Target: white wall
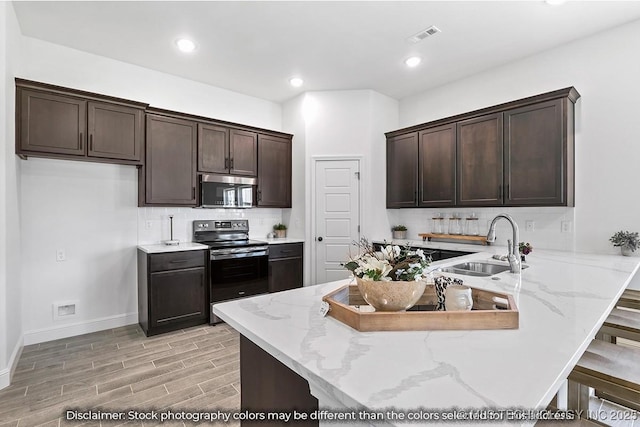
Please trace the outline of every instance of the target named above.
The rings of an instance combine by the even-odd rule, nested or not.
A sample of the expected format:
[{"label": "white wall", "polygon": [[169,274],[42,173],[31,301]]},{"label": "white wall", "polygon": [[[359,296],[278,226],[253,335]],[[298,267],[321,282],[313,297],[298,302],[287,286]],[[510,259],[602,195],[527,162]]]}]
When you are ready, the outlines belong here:
[{"label": "white wall", "polygon": [[[254,235],[265,235],[281,217],[280,209],[253,210],[249,213],[217,211],[183,208],[137,208],[137,171],[135,167],[59,160],[31,158],[21,162],[21,185],[22,275],[24,337],[27,344],[119,325],[137,322],[136,305],[137,300],[135,247],[139,243],[156,243],[169,237],[168,214],[174,214],[175,236],[182,240],[190,240],[191,220],[245,216],[251,219]],[[153,106],[276,130],[282,127],[281,105],[270,102],[27,37],[21,37],[22,51],[18,77],[149,103]],[[78,314],[73,318],[53,321],[52,304],[61,301],[78,301]],[[56,262],[56,249],[65,249],[66,261]],[[9,157],[13,160],[13,137],[7,143]],[[13,110],[2,117],[13,117]]]},{"label": "white wall", "polygon": [[[291,127],[288,131],[296,131],[296,142],[304,141],[304,150],[295,151],[293,162],[298,165],[293,172],[293,181],[298,187],[298,191],[294,191],[293,210],[298,209],[295,218],[301,218],[304,213],[306,241],[313,245],[314,234],[310,208],[313,189],[310,188],[313,160],[314,156],[360,156],[363,160],[361,175],[363,182],[363,214],[362,235],[374,239],[379,229],[389,229],[385,208],[385,141],[384,132],[398,127],[397,113],[398,109],[397,101],[370,90],[344,91],[309,92],[285,104],[283,122]],[[306,248],[305,256],[310,262],[305,263],[305,283],[311,284],[315,281],[310,275],[311,263],[310,248]],[[307,191],[301,191],[299,183],[303,183]]]},{"label": "white wall", "polygon": [[20,260],[20,206],[18,194],[20,185],[20,164],[14,153],[14,140],[15,124],[13,117],[15,98],[13,75],[19,57],[19,29],[12,4],[3,1],[0,5],[0,129],[0,140],[4,149],[0,149],[0,217],[0,389],[8,384],[11,369],[17,362],[22,345],[22,333],[23,329],[21,311]]},{"label": "white wall", "polygon": [[[523,208],[510,210],[517,213],[518,220],[533,219],[545,224],[543,228],[536,227],[536,232],[525,236],[534,246],[592,252],[620,252],[609,245],[608,239],[616,230],[626,229],[640,231],[640,200],[635,189],[638,171],[640,123],[638,116],[637,100],[640,96],[640,55],[640,20],[636,22],[577,41],[433,90],[403,99],[400,103],[400,125],[403,127],[574,85],[582,96],[576,106],[576,207],[562,210],[534,209]],[[575,233],[569,237],[560,233],[560,221],[574,218]],[[411,212],[395,212],[401,221],[410,221]],[[420,226],[411,221],[408,227],[416,229]]]}]

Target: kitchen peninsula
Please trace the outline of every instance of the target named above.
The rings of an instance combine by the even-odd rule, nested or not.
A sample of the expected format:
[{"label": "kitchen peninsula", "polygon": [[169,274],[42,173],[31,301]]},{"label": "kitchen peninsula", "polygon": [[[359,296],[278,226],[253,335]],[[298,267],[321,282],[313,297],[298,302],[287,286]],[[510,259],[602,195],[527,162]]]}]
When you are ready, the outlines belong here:
[{"label": "kitchen peninsula", "polygon": [[[506,272],[490,277],[459,276],[469,285],[494,291],[514,294],[520,313],[519,329],[512,330],[377,332],[362,333],[320,313],[321,297],[349,282],[345,280],[215,305],[213,311],[242,334],[241,361],[243,384],[246,376],[244,369],[252,364],[243,359],[255,354],[255,349],[243,355],[243,348],[260,348],[268,358],[276,359],[308,383],[311,395],[318,399],[319,408],[341,411],[364,410],[379,413],[391,408],[401,411],[496,408],[542,409],[548,405],[582,354],[640,265],[640,258],[537,250],[528,260],[529,267],[520,276]],[[446,260],[433,264],[445,266],[465,260],[487,260],[492,254],[505,252],[504,247],[476,247],[480,252],[460,258]],[[396,425],[394,420],[370,422],[374,425]],[[522,420],[509,425],[532,425],[533,421]],[[287,387],[281,382],[276,390],[283,390]],[[439,245],[425,242],[426,247]]]}]

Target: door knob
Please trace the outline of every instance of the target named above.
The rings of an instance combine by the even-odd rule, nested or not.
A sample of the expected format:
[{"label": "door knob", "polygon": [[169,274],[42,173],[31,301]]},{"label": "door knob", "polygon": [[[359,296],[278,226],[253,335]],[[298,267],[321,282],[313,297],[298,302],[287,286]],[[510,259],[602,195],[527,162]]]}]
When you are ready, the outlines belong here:
[{"label": "door knob", "polygon": [[316,239],[320,242],[324,241],[323,240],[323,237],[319,237]]}]

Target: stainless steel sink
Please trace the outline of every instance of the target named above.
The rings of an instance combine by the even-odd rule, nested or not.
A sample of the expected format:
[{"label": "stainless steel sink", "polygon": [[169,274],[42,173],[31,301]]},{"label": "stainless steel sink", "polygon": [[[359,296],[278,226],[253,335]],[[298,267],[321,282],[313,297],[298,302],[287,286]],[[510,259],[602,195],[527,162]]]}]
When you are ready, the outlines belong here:
[{"label": "stainless steel sink", "polygon": [[[475,261],[477,262],[466,262],[447,267],[443,267],[441,271],[457,274],[473,276],[482,276],[484,277],[491,276],[510,270],[509,265],[491,263],[487,262]],[[528,268],[528,265],[522,264],[522,269]]]}]

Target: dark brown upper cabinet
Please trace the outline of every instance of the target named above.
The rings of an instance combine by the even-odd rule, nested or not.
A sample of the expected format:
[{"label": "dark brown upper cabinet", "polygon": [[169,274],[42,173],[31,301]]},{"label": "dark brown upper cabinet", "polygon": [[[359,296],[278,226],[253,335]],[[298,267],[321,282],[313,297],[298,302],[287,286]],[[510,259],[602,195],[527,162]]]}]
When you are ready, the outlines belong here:
[{"label": "dark brown upper cabinet", "polygon": [[228,128],[211,124],[198,123],[198,172],[227,174],[257,177],[257,133],[243,130]]},{"label": "dark brown upper cabinet", "polygon": [[143,127],[144,114],[142,110],[113,104],[93,102],[88,102],[88,133],[89,137],[88,156],[95,157],[129,160],[140,162],[142,158],[142,150],[144,138]]},{"label": "dark brown upper cabinet", "polygon": [[139,165],[143,162],[144,128],[143,124],[145,104],[98,95],[20,79],[16,79],[17,92],[16,97],[16,153],[23,158],[32,156]]},{"label": "dark brown upper cabinet", "polygon": [[464,206],[496,206],[502,204],[503,192],[503,162],[502,113],[497,113],[468,120],[457,123],[457,169],[458,183],[457,204]]},{"label": "dark brown upper cabinet", "polygon": [[224,127],[199,123],[198,126],[198,171],[202,172],[226,174],[229,173],[229,129]]},{"label": "dark brown upper cabinet", "polygon": [[291,138],[280,137],[268,135],[258,134],[258,176],[257,205],[260,207],[268,207],[291,208],[292,153],[292,142]]},{"label": "dark brown upper cabinet", "polygon": [[419,133],[419,196],[418,205],[422,207],[453,206],[456,200],[456,127],[454,123],[425,130]]},{"label": "dark brown upper cabinet", "polygon": [[569,179],[573,174],[573,144],[567,144],[569,130],[564,124],[564,102],[560,99],[505,111],[504,118],[505,205],[521,206],[526,205],[573,205],[573,179]]},{"label": "dark brown upper cabinet", "polygon": [[257,176],[258,159],[257,146],[257,133],[242,130],[232,129],[230,133],[230,149],[229,154],[230,158],[229,167],[229,173],[234,175],[253,176]]},{"label": "dark brown upper cabinet", "polygon": [[140,192],[145,195],[144,201],[141,200],[141,205],[176,206],[195,206],[197,200],[196,195],[197,127],[194,121],[153,114],[147,114],[146,119],[147,138],[146,145],[146,159],[144,171],[140,173]]},{"label": "dark brown upper cabinet", "polygon": [[442,206],[574,206],[574,104],[581,95],[572,87],[559,90],[387,133],[387,208]]},{"label": "dark brown upper cabinet", "polygon": [[401,135],[387,140],[387,190],[386,195],[387,203],[387,207],[393,208],[412,207],[417,206],[418,196],[417,192],[418,162],[418,134],[414,132],[406,135]]}]

